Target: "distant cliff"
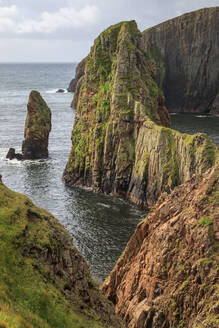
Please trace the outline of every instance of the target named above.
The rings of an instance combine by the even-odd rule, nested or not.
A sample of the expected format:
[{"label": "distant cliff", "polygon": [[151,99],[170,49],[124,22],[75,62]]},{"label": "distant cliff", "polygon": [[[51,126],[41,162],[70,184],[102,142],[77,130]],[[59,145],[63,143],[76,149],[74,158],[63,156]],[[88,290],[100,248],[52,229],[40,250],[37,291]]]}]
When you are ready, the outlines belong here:
[{"label": "distant cliff", "polygon": [[206,135],[202,134],[192,136],[181,134],[168,128],[170,124],[168,113],[164,105],[163,93],[155,81],[159,68],[157,61],[141,49],[141,35],[134,21],[120,23],[105,30],[95,41],[90,53],[84,63],[84,73],[80,78],[74,96],[74,100],[77,105],[77,111],[72,136],[72,147],[68,162],[63,176],[67,184],[83,187],[92,187],[93,191],[108,193],[125,197],[142,206],[150,205],[156,201],[161,192],[171,190],[176,186],[191,178],[193,174],[201,173],[214,164],[216,148]]},{"label": "distant cliff", "polygon": [[166,100],[165,104],[170,112],[211,112],[215,114],[213,104],[219,89],[219,7],[203,9],[186,14],[173,19],[146,30],[142,34],[142,49],[147,52],[159,62],[159,69],[157,73],[157,80],[164,92]]},{"label": "distant cliff", "polygon": [[105,282],[102,289],[104,293],[116,306],[116,312],[122,317],[125,328],[143,328],[147,327],[160,328],[176,327],[181,328],[214,328],[218,327],[218,273],[219,221],[219,168],[218,163],[214,168],[209,170],[202,176],[193,177],[190,181],[178,187],[169,195],[163,194],[144,221],[140,223],[119,260],[110,275]]},{"label": "distant cliff", "polygon": [[48,212],[35,206],[26,196],[16,193],[5,187],[0,178],[0,328],[29,328],[33,327],[42,328],[80,328],[85,327],[96,328],[121,327],[119,321],[109,303],[101,294],[90,275],[88,267],[81,255],[72,243],[71,237],[61,224]]}]

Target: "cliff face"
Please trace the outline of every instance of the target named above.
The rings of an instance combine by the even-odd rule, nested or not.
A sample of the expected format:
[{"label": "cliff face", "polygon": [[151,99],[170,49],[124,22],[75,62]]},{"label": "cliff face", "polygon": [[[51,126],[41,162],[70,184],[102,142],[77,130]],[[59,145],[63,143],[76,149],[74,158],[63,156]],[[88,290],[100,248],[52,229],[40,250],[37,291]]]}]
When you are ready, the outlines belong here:
[{"label": "cliff face", "polygon": [[165,95],[167,109],[173,112],[210,112],[215,98],[219,91],[219,31],[218,27],[219,15],[219,7],[203,9],[183,15],[165,22],[147,30],[142,33],[142,49],[150,53],[158,62],[160,68],[157,75],[157,79],[161,85]]},{"label": "cliff face", "polygon": [[40,328],[73,327],[77,328],[88,327],[92,328],[109,327],[122,327],[116,317],[113,310],[108,302],[101,294],[91,278],[87,264],[72,243],[71,237],[54,217],[44,210],[36,207],[26,196],[13,192],[4,186],[0,179],[0,281],[0,326],[4,328],[28,328],[33,327]]},{"label": "cliff face", "polygon": [[214,162],[216,148],[205,135],[187,136],[166,128],[170,125],[167,111],[163,104],[164,98],[154,79],[159,69],[155,61],[146,53],[141,50],[141,35],[137,28],[136,23],[132,21],[119,24],[111,27],[102,33],[96,40],[85,62],[84,74],[78,82],[74,100],[77,104],[77,111],[72,136],[72,148],[64,174],[65,181],[70,185],[87,186],[98,192],[103,192],[127,197],[139,205],[145,206],[154,202],[162,191],[169,191],[175,186],[189,179],[195,173],[201,173],[211,166]]},{"label": "cliff face", "polygon": [[22,153],[23,159],[33,159],[48,158],[48,144],[49,134],[51,130],[51,112],[49,108],[44,100],[41,96],[39,92],[35,91],[30,92],[29,100],[27,106],[27,115],[25,124],[24,139],[22,146]]},{"label": "cliff face", "polygon": [[102,289],[105,295],[115,304],[117,313],[123,318],[124,326],[128,328],[155,328],[182,327],[194,328],[209,327],[214,328],[218,327],[218,291],[217,287],[218,279],[219,211],[219,164],[201,176],[193,177],[193,179],[177,188],[169,195],[163,194],[144,221],[140,223],[115,267],[105,282]]}]

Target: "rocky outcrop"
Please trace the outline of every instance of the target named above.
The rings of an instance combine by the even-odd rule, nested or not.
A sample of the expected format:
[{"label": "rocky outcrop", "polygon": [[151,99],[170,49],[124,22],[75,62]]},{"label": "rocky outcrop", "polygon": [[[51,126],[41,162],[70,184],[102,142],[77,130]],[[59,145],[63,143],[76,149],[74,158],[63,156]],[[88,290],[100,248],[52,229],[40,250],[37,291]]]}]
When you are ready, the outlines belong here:
[{"label": "rocky outcrop", "polygon": [[170,195],[162,194],[158,201],[144,221],[140,223],[115,267],[105,282],[102,289],[104,293],[114,304],[117,312],[122,318],[126,328],[143,328],[147,327],[160,328],[174,327],[205,328],[209,327],[214,328],[218,327],[218,291],[217,287],[218,279],[219,211],[219,164],[202,175],[194,177],[188,182],[176,188]]},{"label": "rocky outcrop", "polygon": [[51,111],[42,97],[39,92],[35,91],[31,91],[28,102],[27,107],[27,115],[25,125],[24,137],[25,139],[22,144],[22,151],[23,159],[39,159],[48,157],[48,144],[49,134],[51,130]]},{"label": "rocky outcrop", "polygon": [[68,92],[75,92],[76,90],[76,88],[77,84],[80,79],[84,74],[85,64],[86,59],[83,59],[77,66],[75,74],[75,76],[71,81],[68,88],[67,87]]},{"label": "rocky outcrop", "polygon": [[191,178],[193,174],[201,173],[214,164],[216,148],[204,133],[193,136],[184,135],[167,128],[170,124],[168,114],[164,104],[164,98],[154,79],[159,69],[151,56],[141,50],[141,35],[134,21],[117,24],[104,31],[95,41],[90,53],[85,61],[84,75],[80,78],[75,95],[77,104],[77,111],[72,136],[72,148],[64,174],[64,179],[69,185],[84,186],[92,187],[94,191],[107,193],[127,197],[135,203],[145,207],[155,202],[162,191],[167,191]]},{"label": "rocky outcrop", "polygon": [[0,268],[0,327],[8,327],[71,328],[94,327],[98,328],[105,327],[122,327],[110,304],[101,294],[90,275],[88,267],[78,250],[73,246],[71,237],[61,224],[49,213],[35,206],[26,196],[13,192],[4,186],[0,178]]},{"label": "rocky outcrop", "polygon": [[150,54],[158,63],[157,80],[164,92],[166,100],[166,105],[169,111],[174,112],[210,112],[212,108],[212,103],[219,90],[219,33],[218,29],[219,13],[219,7],[213,8],[206,8],[183,15],[160,24],[147,30],[142,33],[142,49]]}]

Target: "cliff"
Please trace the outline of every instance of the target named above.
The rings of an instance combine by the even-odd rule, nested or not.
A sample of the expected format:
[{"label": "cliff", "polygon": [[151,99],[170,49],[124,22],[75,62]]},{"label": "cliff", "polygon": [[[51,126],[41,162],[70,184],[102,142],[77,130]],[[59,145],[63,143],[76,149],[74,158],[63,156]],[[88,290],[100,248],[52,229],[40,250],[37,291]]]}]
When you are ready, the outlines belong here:
[{"label": "cliff", "polygon": [[27,107],[27,115],[25,123],[25,127],[24,136],[25,139],[22,144],[22,153],[23,159],[33,159],[48,158],[48,144],[49,134],[51,130],[51,111],[42,97],[39,92],[35,91],[31,91],[28,102]]},{"label": "cliff", "polygon": [[214,113],[212,105],[219,91],[219,32],[218,28],[219,14],[219,7],[207,8],[192,12],[175,18],[151,28],[142,33],[142,49],[147,52],[159,62],[159,69],[157,75],[157,79],[165,94],[167,109],[173,112],[210,112]]},{"label": "cliff", "polygon": [[164,104],[164,97],[155,80],[159,68],[153,58],[141,49],[141,34],[138,30],[135,21],[121,23],[111,27],[102,33],[95,41],[90,53],[85,61],[84,74],[80,78],[73,100],[77,103],[77,111],[72,136],[72,148],[63,177],[69,185],[84,187],[91,187],[94,191],[123,196],[142,206],[152,205],[162,191],[167,191],[191,178],[193,174],[201,173],[214,164],[216,148],[204,133],[193,136],[184,135],[167,128],[170,124],[168,114]]},{"label": "cliff", "polygon": [[59,222],[50,214],[44,210],[37,207],[25,196],[14,192],[5,187],[0,178],[0,307],[0,327],[5,328],[51,328],[72,327],[77,328],[88,327],[92,328],[107,327],[122,327],[109,303],[101,294],[90,276],[88,267],[81,255],[73,245],[70,236]]},{"label": "cliff", "polygon": [[115,267],[105,282],[102,289],[104,293],[115,305],[116,311],[122,318],[126,328],[162,328],[174,327],[200,328],[209,327],[214,328],[218,327],[218,273],[219,219],[219,164],[202,175],[194,177],[188,182],[178,187],[169,195],[163,194],[144,221],[140,223]]}]

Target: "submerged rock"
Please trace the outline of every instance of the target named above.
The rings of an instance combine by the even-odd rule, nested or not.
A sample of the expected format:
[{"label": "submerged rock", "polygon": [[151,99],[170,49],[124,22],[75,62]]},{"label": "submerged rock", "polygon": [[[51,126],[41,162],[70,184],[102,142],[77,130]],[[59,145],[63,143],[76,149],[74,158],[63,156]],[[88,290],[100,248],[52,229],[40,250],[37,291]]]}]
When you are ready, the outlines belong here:
[{"label": "submerged rock", "polygon": [[16,193],[5,187],[0,178],[0,295],[0,326],[5,327],[72,328],[88,327],[95,328],[122,327],[110,304],[100,292],[95,283],[91,278],[88,266],[81,255],[72,243],[72,238],[60,223],[48,212],[35,206],[27,196]]},{"label": "submerged rock", "polygon": [[192,136],[181,134],[168,128],[170,124],[168,113],[164,105],[164,97],[155,80],[156,74],[158,69],[156,61],[147,53],[142,50],[141,45],[142,38],[135,22],[131,21],[111,26],[96,39],[90,53],[85,60],[84,74],[78,82],[73,101],[77,106],[77,112],[72,133],[72,147],[68,162],[63,176],[67,184],[74,186],[87,186],[98,192],[110,193],[128,198],[137,204],[146,207],[154,203],[163,191],[169,192],[176,186],[190,179],[193,174],[202,173],[214,164],[216,151],[216,147],[205,134],[199,134]]},{"label": "submerged rock", "polygon": [[58,93],[64,93],[66,91],[63,89],[59,89],[55,92]]},{"label": "submerged rock", "polygon": [[31,91],[28,102],[27,107],[27,115],[25,124],[24,139],[22,146],[22,154],[24,160],[29,159],[39,159],[48,157],[48,144],[49,134],[51,130],[51,111],[42,97],[39,92],[35,91]]},{"label": "submerged rock", "polygon": [[166,327],[188,327],[192,328],[201,327],[209,327],[214,328],[218,327],[218,291],[217,287],[218,279],[219,205],[219,164],[202,175],[194,177],[188,182],[178,187],[169,195],[163,194],[144,221],[140,223],[119,260],[110,275],[106,280],[102,289],[106,297],[114,303],[117,313],[122,317],[125,328],[140,328],[151,327],[155,328]]}]

